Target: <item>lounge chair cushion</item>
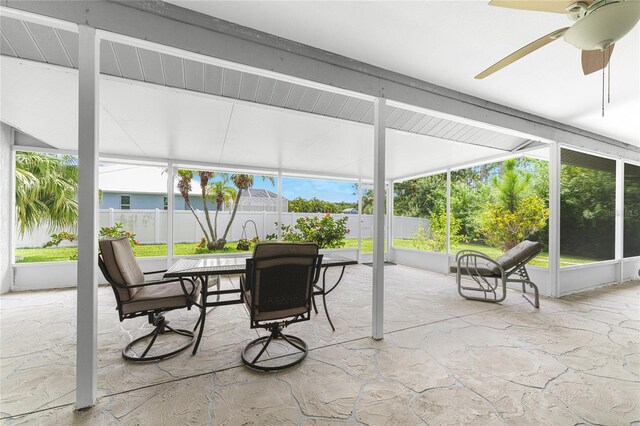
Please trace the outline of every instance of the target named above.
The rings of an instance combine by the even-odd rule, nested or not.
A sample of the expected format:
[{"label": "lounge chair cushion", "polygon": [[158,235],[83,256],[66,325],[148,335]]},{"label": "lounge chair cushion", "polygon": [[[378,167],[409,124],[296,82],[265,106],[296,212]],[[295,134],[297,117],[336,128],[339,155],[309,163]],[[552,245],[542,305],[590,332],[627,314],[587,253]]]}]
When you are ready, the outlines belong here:
[{"label": "lounge chair cushion", "polygon": [[[136,293],[130,300],[122,304],[122,314],[125,315],[131,313],[152,310],[187,307],[191,304],[185,295],[179,282],[168,282],[140,287]],[[197,301],[199,297],[200,285],[197,280],[195,285],[189,281],[184,281],[184,285],[192,300]]]},{"label": "lounge chair cushion", "polygon": [[[495,260],[504,270],[505,272],[509,272],[513,268],[530,257],[542,250],[542,243],[525,240],[520,243],[500,256]],[[463,259],[461,274],[466,275],[497,276],[501,276],[501,270],[497,265],[488,263],[481,260],[474,264],[470,258],[468,268],[464,266],[466,263]],[[449,272],[453,273],[457,273],[457,263],[454,262],[449,264]]]},{"label": "lounge chair cushion", "polygon": [[[100,251],[109,274],[114,281],[118,284],[130,286],[144,283],[145,280],[144,275],[137,262],[134,256],[131,248],[130,241],[128,237],[100,239],[99,243]],[[121,301],[127,301],[132,298],[138,292],[139,288],[117,288]]]},{"label": "lounge chair cushion", "polygon": [[[508,271],[533,255],[536,254],[542,250],[542,243],[524,240],[496,259],[496,262],[506,271]],[[499,268],[493,265],[493,273],[500,274]]]},{"label": "lounge chair cushion", "polygon": [[[464,260],[461,269],[461,275],[470,275],[493,276],[500,276],[499,269],[497,275],[494,271],[495,265],[490,265],[485,262],[480,261],[475,264],[470,260],[468,267],[469,268],[465,267]],[[457,262],[452,262],[449,266],[449,273],[457,273]]]}]

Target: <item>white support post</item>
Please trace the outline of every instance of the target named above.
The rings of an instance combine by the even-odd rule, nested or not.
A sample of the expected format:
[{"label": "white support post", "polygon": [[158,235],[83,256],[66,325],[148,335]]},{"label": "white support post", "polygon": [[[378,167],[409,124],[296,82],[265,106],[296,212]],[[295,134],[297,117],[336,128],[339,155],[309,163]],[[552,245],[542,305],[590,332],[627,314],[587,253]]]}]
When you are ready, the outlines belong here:
[{"label": "white support post", "polygon": [[560,197],[560,184],[561,162],[561,147],[556,141],[549,146],[550,151],[549,172],[549,260],[550,293],[554,297],[560,297]]},{"label": "white support post", "polygon": [[615,220],[615,258],[619,263],[619,271],[618,282],[622,283],[624,279],[623,267],[624,251],[624,161],[619,158],[616,162],[616,177]]},{"label": "white support post", "polygon": [[167,170],[167,216],[166,231],[167,235],[166,239],[167,247],[167,268],[171,267],[173,263],[174,249],[174,217],[175,209],[174,186],[176,171],[173,162],[169,160]]},{"label": "white support post", "polygon": [[116,226],[115,225],[115,215],[114,208],[109,208],[108,213],[109,226],[112,227]]},{"label": "white support post", "polygon": [[379,98],[374,101],[374,212],[373,247],[373,279],[372,316],[372,338],[380,341],[383,337],[384,281],[384,240],[385,234],[384,230],[385,200],[385,141],[386,131],[385,120],[386,116],[385,111],[386,102],[384,98]]},{"label": "white support post", "polygon": [[392,179],[388,184],[388,189],[386,192],[387,209],[386,216],[387,229],[386,236],[386,249],[387,253],[386,256],[387,260],[392,261],[394,260],[392,256],[393,230],[393,226],[394,192],[394,182]]},{"label": "white support post", "polygon": [[358,203],[357,207],[358,211],[357,236],[358,242],[358,262],[361,262],[362,252],[362,193],[363,195],[362,186],[362,180],[360,177],[358,180],[357,194],[358,198]]},{"label": "white support post", "polygon": [[79,36],[78,77],[79,83],[78,150],[78,250],[77,273],[77,339],[76,388],[76,409],[88,408],[94,405],[97,395],[97,317],[98,305],[97,301],[98,289],[97,263],[98,253],[98,182],[99,150],[99,40],[96,36],[95,29],[84,25],[79,25]]},{"label": "white support post", "polygon": [[449,255],[451,251],[451,198],[451,169],[447,169],[446,174],[446,254]]},{"label": "white support post", "polygon": [[277,229],[277,240],[282,240],[282,222],[283,218],[282,215],[283,211],[282,200],[283,199],[282,194],[282,173],[279,169],[277,177],[278,180],[277,185],[278,198],[277,213],[277,220],[278,224]]}]

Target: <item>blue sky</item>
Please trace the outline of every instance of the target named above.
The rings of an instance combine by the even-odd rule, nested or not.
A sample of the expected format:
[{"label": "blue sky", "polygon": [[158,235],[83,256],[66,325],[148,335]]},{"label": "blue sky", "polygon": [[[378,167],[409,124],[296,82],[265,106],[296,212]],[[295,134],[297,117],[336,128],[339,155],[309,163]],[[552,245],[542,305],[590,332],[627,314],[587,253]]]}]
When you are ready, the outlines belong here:
[{"label": "blue sky", "polygon": [[[283,177],[283,196],[288,199],[292,199],[299,197],[306,199],[317,198],[324,201],[337,202],[343,201],[350,202],[357,202],[357,194],[354,194],[353,183],[351,182],[321,180]],[[257,176],[254,182],[254,188],[265,188],[277,193],[277,179],[275,185],[271,185],[269,180],[263,180]]]}]

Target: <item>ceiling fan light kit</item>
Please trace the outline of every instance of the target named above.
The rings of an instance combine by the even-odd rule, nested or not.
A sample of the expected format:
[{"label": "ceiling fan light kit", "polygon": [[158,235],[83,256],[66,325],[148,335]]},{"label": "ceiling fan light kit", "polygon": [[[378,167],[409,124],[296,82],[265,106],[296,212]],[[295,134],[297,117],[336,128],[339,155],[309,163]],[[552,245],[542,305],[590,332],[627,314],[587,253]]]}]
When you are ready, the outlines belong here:
[{"label": "ceiling fan light kit", "polygon": [[[541,12],[562,13],[575,22],[571,27],[561,29],[548,34],[518,50],[499,61],[475,76],[476,79],[482,79],[505,67],[540,48],[561,37],[568,43],[582,50],[582,68],[585,75],[602,70],[602,113],[604,117],[604,104],[605,68],[610,65],[610,59],[615,43],[631,31],[640,20],[640,0],[594,0],[570,1],[556,0],[552,1],[544,0],[491,0],[489,4],[494,6]],[[610,87],[610,72],[607,86]]]},{"label": "ceiling fan light kit", "polygon": [[[577,2],[557,0],[552,1],[538,0],[490,0],[490,5],[515,9],[543,12],[564,13],[572,20],[577,21],[570,27],[555,31],[531,43],[499,61],[479,74],[474,78],[479,79],[484,78],[553,41],[563,37],[566,42],[584,51],[605,51],[631,31],[640,19],[640,0],[585,0]],[[609,62],[610,51],[604,55],[600,54],[601,59],[598,67],[594,69],[592,60],[590,68],[583,68],[585,75],[604,68]]]},{"label": "ceiling fan light kit", "polygon": [[582,50],[603,50],[623,37],[635,26],[640,19],[640,1],[619,1],[613,2],[605,0],[592,4],[584,17],[578,19],[576,23],[567,30],[564,35],[564,39],[570,44]]}]

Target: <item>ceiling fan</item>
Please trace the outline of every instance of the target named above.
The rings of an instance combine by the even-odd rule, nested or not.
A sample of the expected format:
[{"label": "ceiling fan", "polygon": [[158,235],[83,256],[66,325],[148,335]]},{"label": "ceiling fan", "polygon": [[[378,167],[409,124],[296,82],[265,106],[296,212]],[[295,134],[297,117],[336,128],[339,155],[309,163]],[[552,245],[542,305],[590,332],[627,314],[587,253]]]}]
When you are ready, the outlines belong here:
[{"label": "ceiling fan", "polygon": [[489,5],[517,9],[565,14],[576,23],[571,26],[554,31],[534,41],[509,55],[475,76],[476,79],[482,79],[490,75],[542,47],[561,37],[570,44],[582,50],[582,67],[585,75],[589,74],[604,68],[608,65],[615,43],[627,34],[637,23],[640,19],[640,0],[568,0],[491,0]]}]

